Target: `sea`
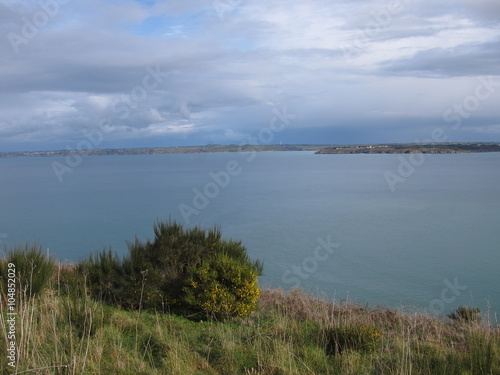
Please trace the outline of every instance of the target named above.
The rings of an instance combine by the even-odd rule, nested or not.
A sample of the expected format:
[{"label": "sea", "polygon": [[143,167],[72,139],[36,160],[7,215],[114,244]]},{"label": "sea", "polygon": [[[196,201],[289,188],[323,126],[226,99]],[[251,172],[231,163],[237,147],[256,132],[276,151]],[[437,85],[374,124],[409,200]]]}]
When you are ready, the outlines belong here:
[{"label": "sea", "polygon": [[241,241],[252,259],[260,259],[265,265],[259,284],[264,288],[302,289],[309,293],[339,302],[348,301],[371,307],[386,306],[412,312],[426,312],[442,316],[461,306],[479,307],[485,317],[496,323],[500,316],[500,153],[418,155],[408,154],[365,155],[317,155],[312,152],[250,152],[232,153],[72,157],[0,158],[0,245],[4,256],[7,249],[28,243],[38,243],[48,255],[62,262],[77,262],[98,251],[110,248],[120,255],[127,254],[129,241],[153,239],[153,225],[159,221],[173,220],[189,227],[220,228],[225,238]]}]

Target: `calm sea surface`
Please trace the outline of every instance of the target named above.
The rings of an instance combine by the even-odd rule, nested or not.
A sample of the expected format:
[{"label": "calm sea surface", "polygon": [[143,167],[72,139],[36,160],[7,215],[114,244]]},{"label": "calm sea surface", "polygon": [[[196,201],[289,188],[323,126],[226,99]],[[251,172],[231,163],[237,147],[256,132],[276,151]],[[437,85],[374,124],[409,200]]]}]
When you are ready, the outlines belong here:
[{"label": "calm sea surface", "polygon": [[65,158],[34,158],[0,159],[0,244],[10,246],[35,240],[50,250],[50,254],[60,260],[74,261],[87,257],[90,253],[110,246],[120,254],[127,251],[126,241],[151,238],[154,221],[171,218],[187,225],[199,225],[206,228],[219,224],[225,237],[241,240],[253,258],[264,260],[263,286],[289,288],[296,286],[340,300],[347,299],[371,305],[383,304],[410,310],[415,308],[446,313],[461,305],[479,306],[483,311],[500,312],[500,153],[444,155],[428,155],[414,171],[401,169],[403,176],[391,191],[384,175],[388,171],[397,175],[403,155],[315,155],[310,152],[275,152],[252,155],[235,153],[175,155],[88,157],[60,182],[51,167],[54,162],[65,163]]}]

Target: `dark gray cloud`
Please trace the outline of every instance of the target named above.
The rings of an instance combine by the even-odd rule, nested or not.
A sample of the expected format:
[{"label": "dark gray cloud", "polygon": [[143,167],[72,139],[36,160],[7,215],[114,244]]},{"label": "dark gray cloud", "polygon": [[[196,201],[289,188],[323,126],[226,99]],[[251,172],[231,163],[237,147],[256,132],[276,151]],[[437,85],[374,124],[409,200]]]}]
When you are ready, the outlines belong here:
[{"label": "dark gray cloud", "polygon": [[500,2],[493,0],[460,0],[459,2],[461,5],[460,11],[466,16],[471,17],[481,24],[490,25],[494,26],[500,24]]},{"label": "dark gray cloud", "polygon": [[449,77],[472,76],[485,75],[500,75],[500,39],[499,41],[480,44],[481,43],[472,43],[458,46],[450,49],[434,48],[417,52],[412,57],[391,61],[387,61],[381,64],[388,74],[399,74],[415,76],[440,77],[444,78]]}]

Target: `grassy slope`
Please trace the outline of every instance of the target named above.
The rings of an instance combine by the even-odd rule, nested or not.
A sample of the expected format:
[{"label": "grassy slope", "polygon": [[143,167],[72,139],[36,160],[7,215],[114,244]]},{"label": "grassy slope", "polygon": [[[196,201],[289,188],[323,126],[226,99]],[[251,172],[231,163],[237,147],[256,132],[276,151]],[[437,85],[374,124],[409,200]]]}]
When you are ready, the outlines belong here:
[{"label": "grassy slope", "polygon": [[[32,301],[20,301],[18,308],[17,340],[19,347],[19,364],[17,371],[45,368],[31,373],[42,374],[183,374],[461,374],[500,374],[500,332],[494,328],[472,324],[452,324],[426,316],[412,316],[386,309],[368,310],[355,305],[336,305],[312,298],[298,291],[288,293],[278,290],[263,290],[257,311],[246,319],[230,322],[195,322],[169,314],[120,310],[83,298],[71,298],[59,295],[57,285]],[[4,333],[6,332],[5,315],[3,310],[1,324],[0,366],[6,374],[15,373],[6,364]]]}]

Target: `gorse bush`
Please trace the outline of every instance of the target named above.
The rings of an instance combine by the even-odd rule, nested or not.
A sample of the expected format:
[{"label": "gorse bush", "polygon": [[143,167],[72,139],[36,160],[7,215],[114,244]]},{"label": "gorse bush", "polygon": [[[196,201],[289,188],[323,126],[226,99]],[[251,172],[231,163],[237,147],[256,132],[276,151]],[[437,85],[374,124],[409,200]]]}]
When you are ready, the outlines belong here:
[{"label": "gorse bush", "polygon": [[243,245],[239,242],[223,240],[219,229],[203,230],[197,227],[187,230],[177,223],[168,221],[168,223],[157,223],[154,228],[155,237],[153,241],[141,242],[137,239],[129,245],[129,254],[121,260],[109,250],[102,251],[79,266],[79,270],[86,275],[91,295],[97,300],[131,309],[153,309],[163,311],[174,311],[187,315],[216,317],[220,319],[247,315],[254,309],[259,292],[256,280],[262,271],[262,263],[250,260]]},{"label": "gorse bush", "polygon": [[123,268],[121,260],[109,249],[90,256],[86,262],[79,264],[78,269],[79,273],[83,274],[83,278],[87,280],[89,287],[89,292],[95,299],[112,304],[118,303],[120,290],[123,286]]},{"label": "gorse bush", "polygon": [[79,297],[87,295],[86,285],[85,281],[85,277],[78,269],[76,265],[64,265],[59,262],[53,278],[54,283],[57,287],[57,291],[58,295],[63,296],[77,296]]},{"label": "gorse bush", "polygon": [[[45,254],[44,254],[40,245],[33,244],[31,245],[27,244],[24,246],[19,246],[7,251],[6,261],[1,264],[0,271],[0,275],[3,287],[7,285],[7,266],[10,262],[15,265],[16,277],[16,283],[19,288],[18,291],[24,292],[30,298],[41,294],[47,287],[55,269],[55,263]],[[5,294],[5,289],[1,291]]]},{"label": "gorse bush", "polygon": [[204,312],[218,319],[222,319],[232,317],[240,317],[248,315],[255,308],[260,291],[257,285],[258,276],[253,267],[247,264],[243,264],[225,254],[219,254],[216,256],[206,260],[192,270],[191,275],[188,279],[186,285],[183,289],[185,295],[183,300],[192,310]]}]

